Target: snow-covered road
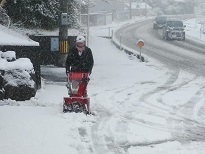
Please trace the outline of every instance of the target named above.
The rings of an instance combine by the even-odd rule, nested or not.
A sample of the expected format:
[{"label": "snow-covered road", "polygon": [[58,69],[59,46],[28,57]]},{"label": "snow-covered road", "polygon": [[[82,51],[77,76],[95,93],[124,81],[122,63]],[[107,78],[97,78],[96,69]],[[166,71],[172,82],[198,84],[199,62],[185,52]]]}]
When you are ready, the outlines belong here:
[{"label": "snow-covered road", "polygon": [[[153,29],[153,20],[148,20],[141,22],[137,22],[133,24],[125,26],[121,28],[117,31],[115,35],[118,42],[120,42],[120,38],[123,45],[135,50],[137,49],[136,42],[140,39],[144,40],[145,44],[142,49],[142,52],[151,58],[153,58],[161,62],[171,69],[181,69],[192,72],[192,73],[197,74],[201,76],[205,76],[204,72],[205,72],[204,66],[205,64],[204,58],[205,54],[204,47],[205,47],[203,42],[195,42],[199,39],[192,40],[194,39],[190,39],[190,37],[186,35],[186,40],[184,41],[172,40],[167,41],[162,38],[162,29]],[[187,32],[189,27],[190,26],[192,25],[188,24],[187,24]]]},{"label": "snow-covered road", "polygon": [[[190,73],[180,70],[170,70],[158,62],[151,59],[146,63],[139,62],[139,60],[120,51],[107,39],[98,36],[107,33],[107,30],[96,27],[91,28],[91,35],[90,46],[93,51],[95,64],[88,88],[88,93],[91,99],[91,108],[96,114],[96,116],[87,116],[82,113],[62,113],[62,101],[64,96],[67,96],[67,90],[65,86],[65,82],[56,82],[44,80],[42,89],[38,91],[37,96],[29,101],[21,102],[17,102],[9,100],[0,102],[0,104],[9,104],[0,106],[0,153],[5,154],[21,153],[22,154],[63,154],[67,153],[76,154],[134,154],[138,153],[143,154],[179,154],[183,153],[190,154],[194,153],[199,154],[205,152],[204,134],[205,136],[205,105],[204,101],[205,95],[204,78],[196,76]],[[42,66],[42,73],[63,75],[59,78],[65,77],[65,69],[51,66]]]}]

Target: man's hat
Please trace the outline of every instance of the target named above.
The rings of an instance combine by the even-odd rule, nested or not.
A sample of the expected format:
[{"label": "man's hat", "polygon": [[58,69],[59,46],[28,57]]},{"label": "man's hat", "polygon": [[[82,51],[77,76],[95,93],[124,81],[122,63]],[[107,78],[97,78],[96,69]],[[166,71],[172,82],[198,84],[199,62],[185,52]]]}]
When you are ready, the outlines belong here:
[{"label": "man's hat", "polygon": [[76,41],[77,42],[85,42],[85,37],[83,36],[77,36]]}]

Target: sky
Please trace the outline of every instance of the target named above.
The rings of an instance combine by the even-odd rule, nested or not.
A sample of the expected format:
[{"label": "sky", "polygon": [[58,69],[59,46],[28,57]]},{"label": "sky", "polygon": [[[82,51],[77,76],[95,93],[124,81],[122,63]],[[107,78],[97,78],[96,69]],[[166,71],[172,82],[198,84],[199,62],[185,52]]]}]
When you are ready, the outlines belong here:
[{"label": "sky", "polygon": [[[205,109],[204,99],[205,93],[204,85],[205,81],[203,77],[198,77],[182,70],[176,78],[171,71],[162,64],[148,57],[148,62],[140,62],[136,57],[130,56],[119,50],[112,44],[110,40],[98,36],[108,36],[108,28],[102,26],[100,27],[91,27],[90,32],[90,48],[92,49],[95,62],[88,87],[88,94],[91,100],[91,109],[95,116],[81,113],[62,113],[63,97],[67,96],[66,82],[53,82],[42,79],[42,88],[38,90],[36,96],[29,101],[19,102],[8,100],[0,101],[0,153],[5,154],[12,154],[16,153],[23,154],[63,154],[67,153],[72,154],[98,154],[102,153],[111,154],[119,153],[134,154],[138,153],[143,154],[202,154],[205,150],[205,143],[200,141],[195,141],[189,140],[186,132],[195,132],[199,126],[203,127],[205,123],[205,118],[203,114]],[[191,20],[185,21],[186,27],[187,38],[202,42],[202,44],[205,40],[204,34],[198,36],[200,27],[196,22],[196,18]],[[65,69],[50,65],[48,66],[41,66],[41,71],[65,75]],[[115,23],[107,26],[115,27],[114,31],[127,23]],[[147,20],[141,17],[127,22],[132,23],[138,20]],[[200,135],[203,137],[203,130]],[[169,87],[164,90],[163,87]],[[7,34],[4,34],[6,39]],[[21,38],[18,42],[21,43]]]}]

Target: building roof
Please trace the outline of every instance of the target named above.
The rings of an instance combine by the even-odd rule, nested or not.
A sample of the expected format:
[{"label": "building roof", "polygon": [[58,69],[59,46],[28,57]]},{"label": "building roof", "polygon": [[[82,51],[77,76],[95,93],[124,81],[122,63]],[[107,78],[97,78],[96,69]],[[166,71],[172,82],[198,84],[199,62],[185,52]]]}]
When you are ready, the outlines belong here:
[{"label": "building roof", "polygon": [[10,29],[1,25],[0,26],[0,46],[39,46],[39,43],[32,40],[26,36],[25,36]]}]

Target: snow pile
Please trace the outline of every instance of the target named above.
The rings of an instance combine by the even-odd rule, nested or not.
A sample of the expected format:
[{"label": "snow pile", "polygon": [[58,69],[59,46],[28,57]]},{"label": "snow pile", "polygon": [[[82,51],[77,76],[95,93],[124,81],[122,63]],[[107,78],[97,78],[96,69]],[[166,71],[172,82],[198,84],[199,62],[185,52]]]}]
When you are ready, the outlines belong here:
[{"label": "snow pile", "polygon": [[16,59],[16,55],[15,51],[5,51],[7,52],[2,52],[1,54],[1,58],[6,59],[9,63],[11,61],[15,61]]},{"label": "snow pile", "polygon": [[16,59],[15,52],[13,51],[6,51],[8,52],[4,52],[0,55],[2,55],[0,61],[0,70],[5,70],[3,71],[10,70],[18,69],[21,70],[25,70],[29,72],[32,72],[33,70],[33,65],[30,60],[31,59],[26,58],[22,58]]}]

